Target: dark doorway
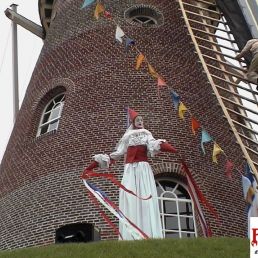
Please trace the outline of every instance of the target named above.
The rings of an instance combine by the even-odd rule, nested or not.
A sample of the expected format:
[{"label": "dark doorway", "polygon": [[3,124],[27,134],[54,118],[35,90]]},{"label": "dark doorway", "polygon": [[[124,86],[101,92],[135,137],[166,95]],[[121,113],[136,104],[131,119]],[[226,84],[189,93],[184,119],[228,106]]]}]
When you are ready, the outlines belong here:
[{"label": "dark doorway", "polygon": [[56,238],[55,242],[58,243],[64,243],[81,242],[85,242],[96,241],[100,240],[100,235],[99,231],[94,228],[94,225],[87,223],[78,223],[74,224],[70,224],[63,226],[60,228],[56,230]]}]

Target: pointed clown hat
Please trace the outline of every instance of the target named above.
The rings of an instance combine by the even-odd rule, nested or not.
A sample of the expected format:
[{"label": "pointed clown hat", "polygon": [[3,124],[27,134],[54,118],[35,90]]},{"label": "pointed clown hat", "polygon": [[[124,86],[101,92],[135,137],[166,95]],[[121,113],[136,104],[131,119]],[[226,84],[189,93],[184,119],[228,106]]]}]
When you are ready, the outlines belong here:
[{"label": "pointed clown hat", "polygon": [[128,114],[131,122],[133,122],[135,118],[139,115],[137,112],[132,109],[128,108]]}]

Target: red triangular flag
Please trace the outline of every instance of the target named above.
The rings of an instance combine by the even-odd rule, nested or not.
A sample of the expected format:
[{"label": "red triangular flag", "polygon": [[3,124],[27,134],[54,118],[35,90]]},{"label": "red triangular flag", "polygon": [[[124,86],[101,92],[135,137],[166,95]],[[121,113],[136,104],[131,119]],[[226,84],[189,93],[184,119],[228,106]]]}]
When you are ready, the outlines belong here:
[{"label": "red triangular flag", "polygon": [[196,130],[200,128],[201,126],[199,122],[198,122],[193,116],[191,120],[193,121],[191,121],[192,125],[192,131],[194,135],[196,134]]},{"label": "red triangular flag", "polygon": [[232,172],[234,165],[230,160],[227,160],[225,168],[225,172],[226,176],[230,179],[232,179]]},{"label": "red triangular flag", "polygon": [[103,14],[105,18],[106,17],[107,19],[111,19],[112,17],[111,13],[105,10]]},{"label": "red triangular flag", "polygon": [[166,84],[164,80],[160,77],[158,77],[157,82],[158,90],[157,88],[158,92],[158,96],[160,99],[160,90],[159,92],[160,88],[161,88],[165,86],[166,86]]},{"label": "red triangular flag", "polygon": [[158,87],[160,87],[160,88],[167,85],[166,84],[166,83],[162,78],[158,77],[158,81],[157,84],[158,82]]}]

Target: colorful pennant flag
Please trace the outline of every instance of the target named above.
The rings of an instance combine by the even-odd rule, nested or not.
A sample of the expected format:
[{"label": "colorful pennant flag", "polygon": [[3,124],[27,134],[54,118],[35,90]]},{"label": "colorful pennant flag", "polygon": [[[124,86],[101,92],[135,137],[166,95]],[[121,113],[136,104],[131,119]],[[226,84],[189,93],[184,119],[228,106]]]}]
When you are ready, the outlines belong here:
[{"label": "colorful pennant flag", "polygon": [[178,109],[179,101],[180,103],[180,97],[176,92],[172,91],[171,90],[170,96],[171,94],[172,101],[174,105],[176,110]]},{"label": "colorful pennant flag", "polygon": [[165,85],[166,87],[166,84],[164,80],[160,77],[158,77],[157,84],[158,96],[160,99],[160,88],[164,87]]},{"label": "colorful pennant flag", "polygon": [[195,136],[197,130],[202,126],[200,124],[193,116],[191,120],[192,130],[192,131]]},{"label": "colorful pennant flag", "polygon": [[92,4],[95,0],[85,0],[81,8],[82,9]]},{"label": "colorful pennant flag", "polygon": [[224,152],[217,143],[214,143],[213,151],[212,158],[213,162],[218,163],[217,156],[218,155]]},{"label": "colorful pennant flag", "polygon": [[201,142],[201,147],[204,155],[206,154],[205,152],[204,145],[202,144],[212,141],[212,139],[208,133],[203,129],[202,131]]},{"label": "colorful pennant flag", "polygon": [[251,182],[252,184],[254,181],[254,177],[250,167],[248,163],[246,163],[245,170],[247,178],[249,178],[249,179]]},{"label": "colorful pennant flag", "polygon": [[141,53],[137,56],[136,65],[136,70],[139,70],[141,66],[141,65],[145,58],[143,54]]},{"label": "colorful pennant flag", "polygon": [[112,17],[111,13],[105,10],[103,14],[105,18],[106,17],[107,19],[111,19]]},{"label": "colorful pennant flag", "polygon": [[129,46],[131,46],[135,45],[135,41],[134,40],[127,37],[126,39],[125,46],[126,44],[126,48],[127,50]]},{"label": "colorful pennant flag", "polygon": [[230,160],[227,160],[225,167],[227,167],[225,169],[225,173],[228,178],[231,179],[232,179],[232,172],[234,165]]},{"label": "colorful pennant flag", "polygon": [[125,35],[121,28],[117,25],[115,37],[121,44],[123,42],[122,37],[125,36]]},{"label": "colorful pennant flag", "polygon": [[184,115],[187,110],[187,107],[181,102],[180,101],[179,108],[179,117],[182,119],[184,119]]},{"label": "colorful pennant flag", "polygon": [[160,77],[158,77],[158,79],[157,83],[159,88],[164,87],[162,86],[167,86],[166,82]]},{"label": "colorful pennant flag", "polygon": [[252,198],[249,197],[252,197],[252,193],[254,192],[253,189],[252,184],[248,177],[246,177],[242,175],[242,182],[243,192],[244,198],[248,203],[252,204]]},{"label": "colorful pennant flag", "polygon": [[151,76],[155,78],[158,78],[160,76],[158,74],[150,64],[148,62],[148,69]]},{"label": "colorful pennant flag", "polygon": [[94,17],[97,19],[99,19],[100,14],[104,12],[105,10],[104,6],[100,3],[97,3],[94,13]]}]

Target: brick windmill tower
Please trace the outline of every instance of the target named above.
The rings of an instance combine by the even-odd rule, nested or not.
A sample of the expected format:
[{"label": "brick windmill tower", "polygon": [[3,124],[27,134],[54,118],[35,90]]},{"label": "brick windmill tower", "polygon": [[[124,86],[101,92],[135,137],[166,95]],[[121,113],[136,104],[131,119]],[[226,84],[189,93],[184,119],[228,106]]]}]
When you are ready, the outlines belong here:
[{"label": "brick windmill tower", "polygon": [[[245,202],[242,195],[241,172],[246,161],[255,174],[258,165],[257,134],[257,95],[252,84],[243,79],[243,62],[235,64],[234,56],[257,31],[249,29],[244,14],[252,9],[238,5],[237,1],[194,0],[162,1],[155,0],[141,1],[132,0],[128,1],[106,0],[100,1],[114,18],[108,19],[102,16],[97,20],[93,16],[96,2],[82,9],[83,1],[39,0],[39,10],[42,23],[44,45],[31,79],[0,168],[0,249],[6,249],[49,244],[57,242],[117,239],[115,235],[99,214],[99,210],[90,202],[79,177],[85,166],[90,163],[93,154],[112,152],[126,128],[126,116],[124,108],[129,106],[140,112],[145,120],[145,127],[149,129],[155,138],[165,138],[176,147],[184,158],[198,187],[219,215],[220,223],[201,202],[202,213],[215,236],[246,236],[247,221],[245,213]],[[185,174],[182,169],[177,155],[162,154],[150,160],[155,175],[159,197],[161,218],[164,236],[168,238],[177,238],[203,236],[200,221],[190,196]],[[162,87],[157,93],[157,82],[149,73],[145,65],[139,70],[135,70],[136,50],[115,41],[116,23],[122,28],[126,35],[135,41],[137,47],[166,82],[167,86]],[[201,149],[201,128],[193,135],[191,131],[191,120],[193,116],[199,121],[202,127],[213,139],[205,144],[206,156]],[[114,202],[118,202],[118,189],[103,179],[93,179],[94,183],[107,193]],[[171,100],[171,91],[177,93],[188,110],[181,120]],[[225,153],[218,156],[218,164],[211,161],[213,142],[218,143]],[[231,180],[225,174],[225,164],[229,159],[234,165]],[[117,163],[112,172],[121,180],[123,161]],[[257,24],[254,18],[249,24]],[[112,217],[113,222],[118,222]]]}]

